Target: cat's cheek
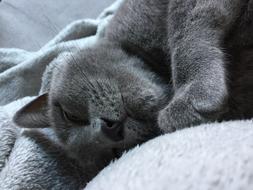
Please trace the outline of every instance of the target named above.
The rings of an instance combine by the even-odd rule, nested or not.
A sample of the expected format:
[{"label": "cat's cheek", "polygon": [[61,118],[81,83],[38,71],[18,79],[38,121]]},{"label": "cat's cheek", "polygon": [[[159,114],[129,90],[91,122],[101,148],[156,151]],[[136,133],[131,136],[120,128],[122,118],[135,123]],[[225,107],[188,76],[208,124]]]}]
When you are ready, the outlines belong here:
[{"label": "cat's cheek", "polygon": [[[150,127],[147,123],[135,120],[136,119],[128,118],[124,124],[124,139],[123,143],[125,148],[130,148],[148,140],[152,138],[154,133],[150,130],[149,131]],[[128,147],[125,147],[126,146]]]}]

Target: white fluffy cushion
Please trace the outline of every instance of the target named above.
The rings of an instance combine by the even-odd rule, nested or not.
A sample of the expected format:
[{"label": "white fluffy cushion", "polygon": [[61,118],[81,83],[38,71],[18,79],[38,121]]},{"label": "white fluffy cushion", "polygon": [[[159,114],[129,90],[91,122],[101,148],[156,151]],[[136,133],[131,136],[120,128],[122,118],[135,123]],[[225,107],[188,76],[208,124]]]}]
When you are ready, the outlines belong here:
[{"label": "white fluffy cushion", "polygon": [[182,130],[172,134],[168,134],[150,141],[140,147],[135,148],[120,159],[106,168],[91,182],[87,185],[86,190],[168,190],[249,190],[253,189],[253,121],[236,121],[217,124],[202,125],[198,127]]}]

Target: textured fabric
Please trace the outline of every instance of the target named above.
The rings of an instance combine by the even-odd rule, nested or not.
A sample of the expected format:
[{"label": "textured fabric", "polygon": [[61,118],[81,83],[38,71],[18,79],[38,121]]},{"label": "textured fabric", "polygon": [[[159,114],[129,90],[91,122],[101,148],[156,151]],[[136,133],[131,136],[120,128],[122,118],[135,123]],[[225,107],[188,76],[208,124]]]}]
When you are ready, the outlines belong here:
[{"label": "textured fabric", "polygon": [[179,131],[175,133],[162,136],[150,141],[143,145],[132,150],[123,156],[119,160],[105,168],[87,187],[86,190],[110,190],[114,189],[121,190],[154,190],[253,190],[253,121],[236,121],[225,123],[204,125]]},{"label": "textured fabric", "polygon": [[62,30],[58,35],[37,52],[30,52],[19,49],[8,49],[0,48],[0,105],[4,105],[20,98],[27,96],[31,96],[38,95],[41,87],[41,82],[42,76],[47,66],[55,59],[63,53],[72,52],[91,45],[99,39],[99,36],[103,34],[103,30],[114,11],[122,0],[118,0],[110,7],[105,10],[96,20],[88,19],[75,21]]}]

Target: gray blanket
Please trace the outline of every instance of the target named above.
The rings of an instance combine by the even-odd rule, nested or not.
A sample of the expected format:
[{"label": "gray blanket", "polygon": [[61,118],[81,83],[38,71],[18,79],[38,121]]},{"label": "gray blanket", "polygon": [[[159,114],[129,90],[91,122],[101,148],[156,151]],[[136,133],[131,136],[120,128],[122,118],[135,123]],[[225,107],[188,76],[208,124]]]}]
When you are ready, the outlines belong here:
[{"label": "gray blanket", "polygon": [[41,88],[41,84],[42,76],[47,66],[55,59],[59,56],[67,52],[72,52],[91,45],[97,41],[101,36],[108,20],[112,17],[113,13],[122,0],[118,0],[111,6],[104,11],[96,20],[86,19],[73,22],[64,29],[53,39],[49,42],[37,52],[30,52],[19,49],[0,49],[0,105],[4,105],[20,98],[30,96],[38,95]]}]

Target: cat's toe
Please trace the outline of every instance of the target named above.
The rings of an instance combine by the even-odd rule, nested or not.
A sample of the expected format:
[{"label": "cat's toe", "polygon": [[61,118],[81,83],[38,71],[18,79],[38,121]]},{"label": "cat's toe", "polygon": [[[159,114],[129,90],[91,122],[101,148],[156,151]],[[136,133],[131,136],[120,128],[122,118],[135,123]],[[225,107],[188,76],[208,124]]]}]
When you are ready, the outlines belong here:
[{"label": "cat's toe", "polygon": [[158,124],[162,131],[166,133],[170,132],[174,129],[178,130],[179,129],[185,128],[217,120],[226,111],[227,97],[227,93],[226,88],[221,85],[219,86],[214,85],[209,88],[205,86],[200,83],[194,83],[187,86],[176,94],[175,94],[173,98],[168,105],[164,109],[160,111],[158,118]]},{"label": "cat's toe", "polygon": [[180,129],[197,125],[202,123],[206,121],[206,120],[201,114],[196,111],[192,105],[188,103],[181,100],[176,100],[178,101],[172,101],[167,107],[160,111],[158,118],[158,125],[163,132],[166,133],[174,132],[176,130]]},{"label": "cat's toe", "polygon": [[172,123],[174,122],[170,121],[170,119],[169,114],[168,114],[166,109],[165,109],[163,110],[159,113],[158,121],[158,125],[159,127],[163,132],[164,133],[171,133],[175,131],[176,131],[176,129],[173,125]]}]

